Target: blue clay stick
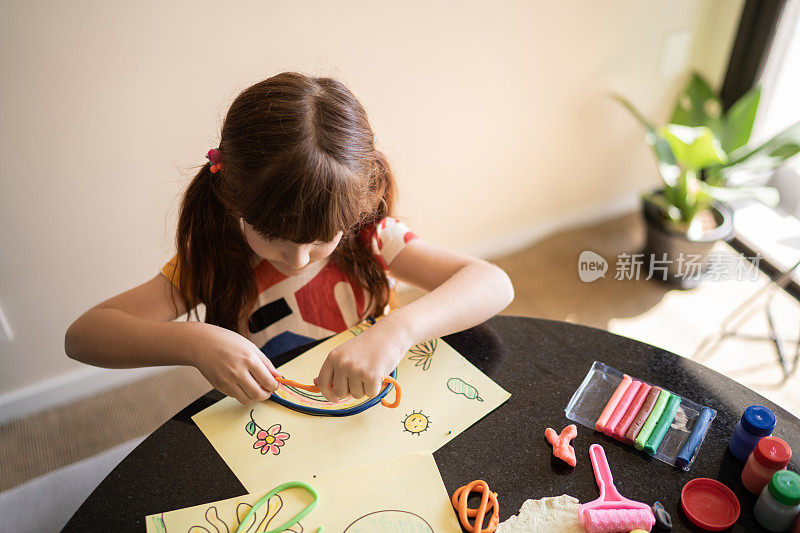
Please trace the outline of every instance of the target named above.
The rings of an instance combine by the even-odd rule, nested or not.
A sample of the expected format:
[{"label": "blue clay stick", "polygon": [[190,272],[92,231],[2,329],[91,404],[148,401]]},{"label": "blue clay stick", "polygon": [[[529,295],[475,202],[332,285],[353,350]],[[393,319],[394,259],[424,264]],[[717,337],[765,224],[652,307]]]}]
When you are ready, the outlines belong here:
[{"label": "blue clay stick", "polygon": [[677,455],[674,465],[680,468],[685,468],[689,463],[694,455],[697,448],[704,436],[712,418],[713,411],[707,407],[703,407],[687,439]]}]

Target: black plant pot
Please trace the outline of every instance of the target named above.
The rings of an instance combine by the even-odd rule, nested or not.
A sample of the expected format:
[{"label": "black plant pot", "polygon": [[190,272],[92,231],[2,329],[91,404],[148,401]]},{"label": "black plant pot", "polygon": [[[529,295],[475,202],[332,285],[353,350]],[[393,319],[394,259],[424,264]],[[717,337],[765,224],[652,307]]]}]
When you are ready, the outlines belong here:
[{"label": "black plant pot", "polygon": [[728,241],[733,237],[733,212],[729,206],[722,202],[716,202],[710,207],[718,225],[715,229],[708,231],[699,239],[690,239],[684,234],[669,227],[657,206],[645,199],[642,206],[644,218],[647,224],[647,235],[644,251],[644,262],[648,267],[653,263],[653,279],[659,279],[679,288],[686,289],[696,287],[702,280],[708,268],[709,254],[716,243],[721,240]]}]

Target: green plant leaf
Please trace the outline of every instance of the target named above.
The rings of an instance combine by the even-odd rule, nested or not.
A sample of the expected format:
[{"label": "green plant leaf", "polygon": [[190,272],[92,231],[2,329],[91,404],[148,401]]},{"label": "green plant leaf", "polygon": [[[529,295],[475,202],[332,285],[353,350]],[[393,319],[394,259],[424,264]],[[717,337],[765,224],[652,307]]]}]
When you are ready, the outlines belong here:
[{"label": "green plant leaf", "polygon": [[705,126],[691,127],[674,124],[668,124],[658,130],[659,135],[667,141],[679,165],[685,169],[698,171],[703,168],[727,162],[727,157],[718,140],[711,129]]},{"label": "green plant leaf", "polygon": [[755,183],[762,183],[769,178],[775,169],[788,159],[800,153],[800,120],[779,133],[769,140],[755,148],[743,147],[731,154],[730,162],[715,171],[721,177],[721,181],[715,181],[713,185],[740,186]]},{"label": "green plant leaf", "polygon": [[655,128],[635,107],[629,100],[620,95],[616,93],[611,93],[611,97],[617,101],[627,109],[640,123],[645,130],[649,132],[654,132]]},{"label": "green plant leaf", "polygon": [[703,169],[705,182],[712,186],[726,186],[725,177],[722,172],[725,167],[722,165],[714,165]]},{"label": "green plant leaf", "polygon": [[660,176],[668,186],[674,185],[680,170],[676,163],[675,157],[667,141],[660,136],[653,125],[634,107],[632,103],[623,97],[617,94],[612,94],[612,98],[616,100],[628,110],[641,125],[645,130],[645,140],[653,151]]},{"label": "green plant leaf", "polygon": [[706,126],[717,132],[721,121],[722,104],[719,98],[706,81],[698,73],[693,72],[688,84],[678,96],[669,123],[693,127]]},{"label": "green plant leaf", "polygon": [[783,130],[764,143],[754,148],[743,147],[730,154],[730,161],[729,165],[736,165],[751,157],[764,155],[778,160],[776,166],[786,159],[796,154],[796,151],[793,152],[793,147],[800,146],[800,120]]},{"label": "green plant leaf", "polygon": [[678,176],[675,186],[666,186],[663,192],[665,198],[678,212],[680,216],[670,218],[679,222],[689,225],[697,212],[708,206],[711,200],[703,190],[696,170],[692,169],[687,169]]},{"label": "green plant leaf", "polygon": [[245,428],[247,432],[251,435],[254,435],[256,431],[256,426],[255,422],[251,420],[252,421],[248,422]]},{"label": "green plant leaf", "polygon": [[769,156],[777,159],[784,160],[789,158],[797,154],[800,150],[800,145],[793,143],[788,143],[778,147],[769,153]]},{"label": "green plant leaf", "polygon": [[729,202],[747,198],[753,198],[769,206],[773,207],[777,206],[780,199],[779,191],[775,188],[771,187],[715,187],[703,184],[704,192],[718,201]]},{"label": "green plant leaf", "polygon": [[718,134],[723,148],[728,154],[747,144],[749,140],[759,104],[761,92],[761,87],[755,87],[743,95],[728,111],[723,120],[723,126]]},{"label": "green plant leaf", "polygon": [[[721,182],[716,181],[711,185],[721,185],[731,187],[736,187],[745,186],[751,184],[761,184],[768,181],[775,169],[779,166],[787,159],[782,156],[787,152],[780,150],[781,157],[774,157],[767,153],[758,153],[747,158],[733,165],[725,166],[721,167],[718,172],[722,178]],[[785,145],[787,151],[790,145]]]}]

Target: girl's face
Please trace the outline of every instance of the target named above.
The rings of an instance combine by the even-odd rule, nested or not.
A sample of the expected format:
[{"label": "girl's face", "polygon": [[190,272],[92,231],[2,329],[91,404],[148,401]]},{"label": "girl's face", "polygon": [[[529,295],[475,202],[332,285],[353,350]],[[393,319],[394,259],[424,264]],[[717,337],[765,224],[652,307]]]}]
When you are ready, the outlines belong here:
[{"label": "girl's face", "polygon": [[265,238],[260,234],[249,224],[240,218],[243,234],[251,249],[260,257],[268,261],[281,273],[288,276],[292,276],[300,274],[311,264],[327,257],[333,252],[341,240],[342,234],[341,230],[331,242],[319,242],[304,244],[299,244],[279,239]]}]

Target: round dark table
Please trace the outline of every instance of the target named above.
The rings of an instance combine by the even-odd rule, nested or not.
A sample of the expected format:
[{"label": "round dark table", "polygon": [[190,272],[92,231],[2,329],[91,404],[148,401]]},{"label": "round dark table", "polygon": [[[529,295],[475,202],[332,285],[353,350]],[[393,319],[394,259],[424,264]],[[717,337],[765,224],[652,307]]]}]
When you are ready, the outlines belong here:
[{"label": "round dark table", "polygon": [[[659,499],[671,514],[677,531],[701,531],[693,527],[679,508],[680,489],[688,480],[699,477],[716,478],[730,487],[738,497],[743,511],[732,531],[760,531],[751,514],[756,497],[742,488],[739,478],[742,465],[727,450],[727,441],[742,412],[753,403],[772,408],[778,419],[775,435],[785,439],[796,452],[789,468],[798,472],[800,449],[800,420],[753,391],[708,368],[664,350],[597,329],[567,323],[522,317],[498,316],[478,326],[443,339],[513,395],[510,400],[434,453],[448,493],[476,478],[484,479],[499,496],[502,521],[517,513],[525,499],[568,494],[586,502],[599,497],[588,454],[591,443],[603,444],[619,491],[627,497],[650,504]],[[184,409],[146,438],[104,479],[68,522],[64,531],[144,531],[146,515],[233,497],[247,492],[190,418],[223,397],[213,390]],[[563,410],[595,359],[717,410],[717,414],[690,472],[681,471],[581,425],[573,442],[579,462],[574,469],[553,458],[543,430],[549,426],[559,431],[569,423]],[[313,343],[275,358],[277,367],[310,347]]]}]

